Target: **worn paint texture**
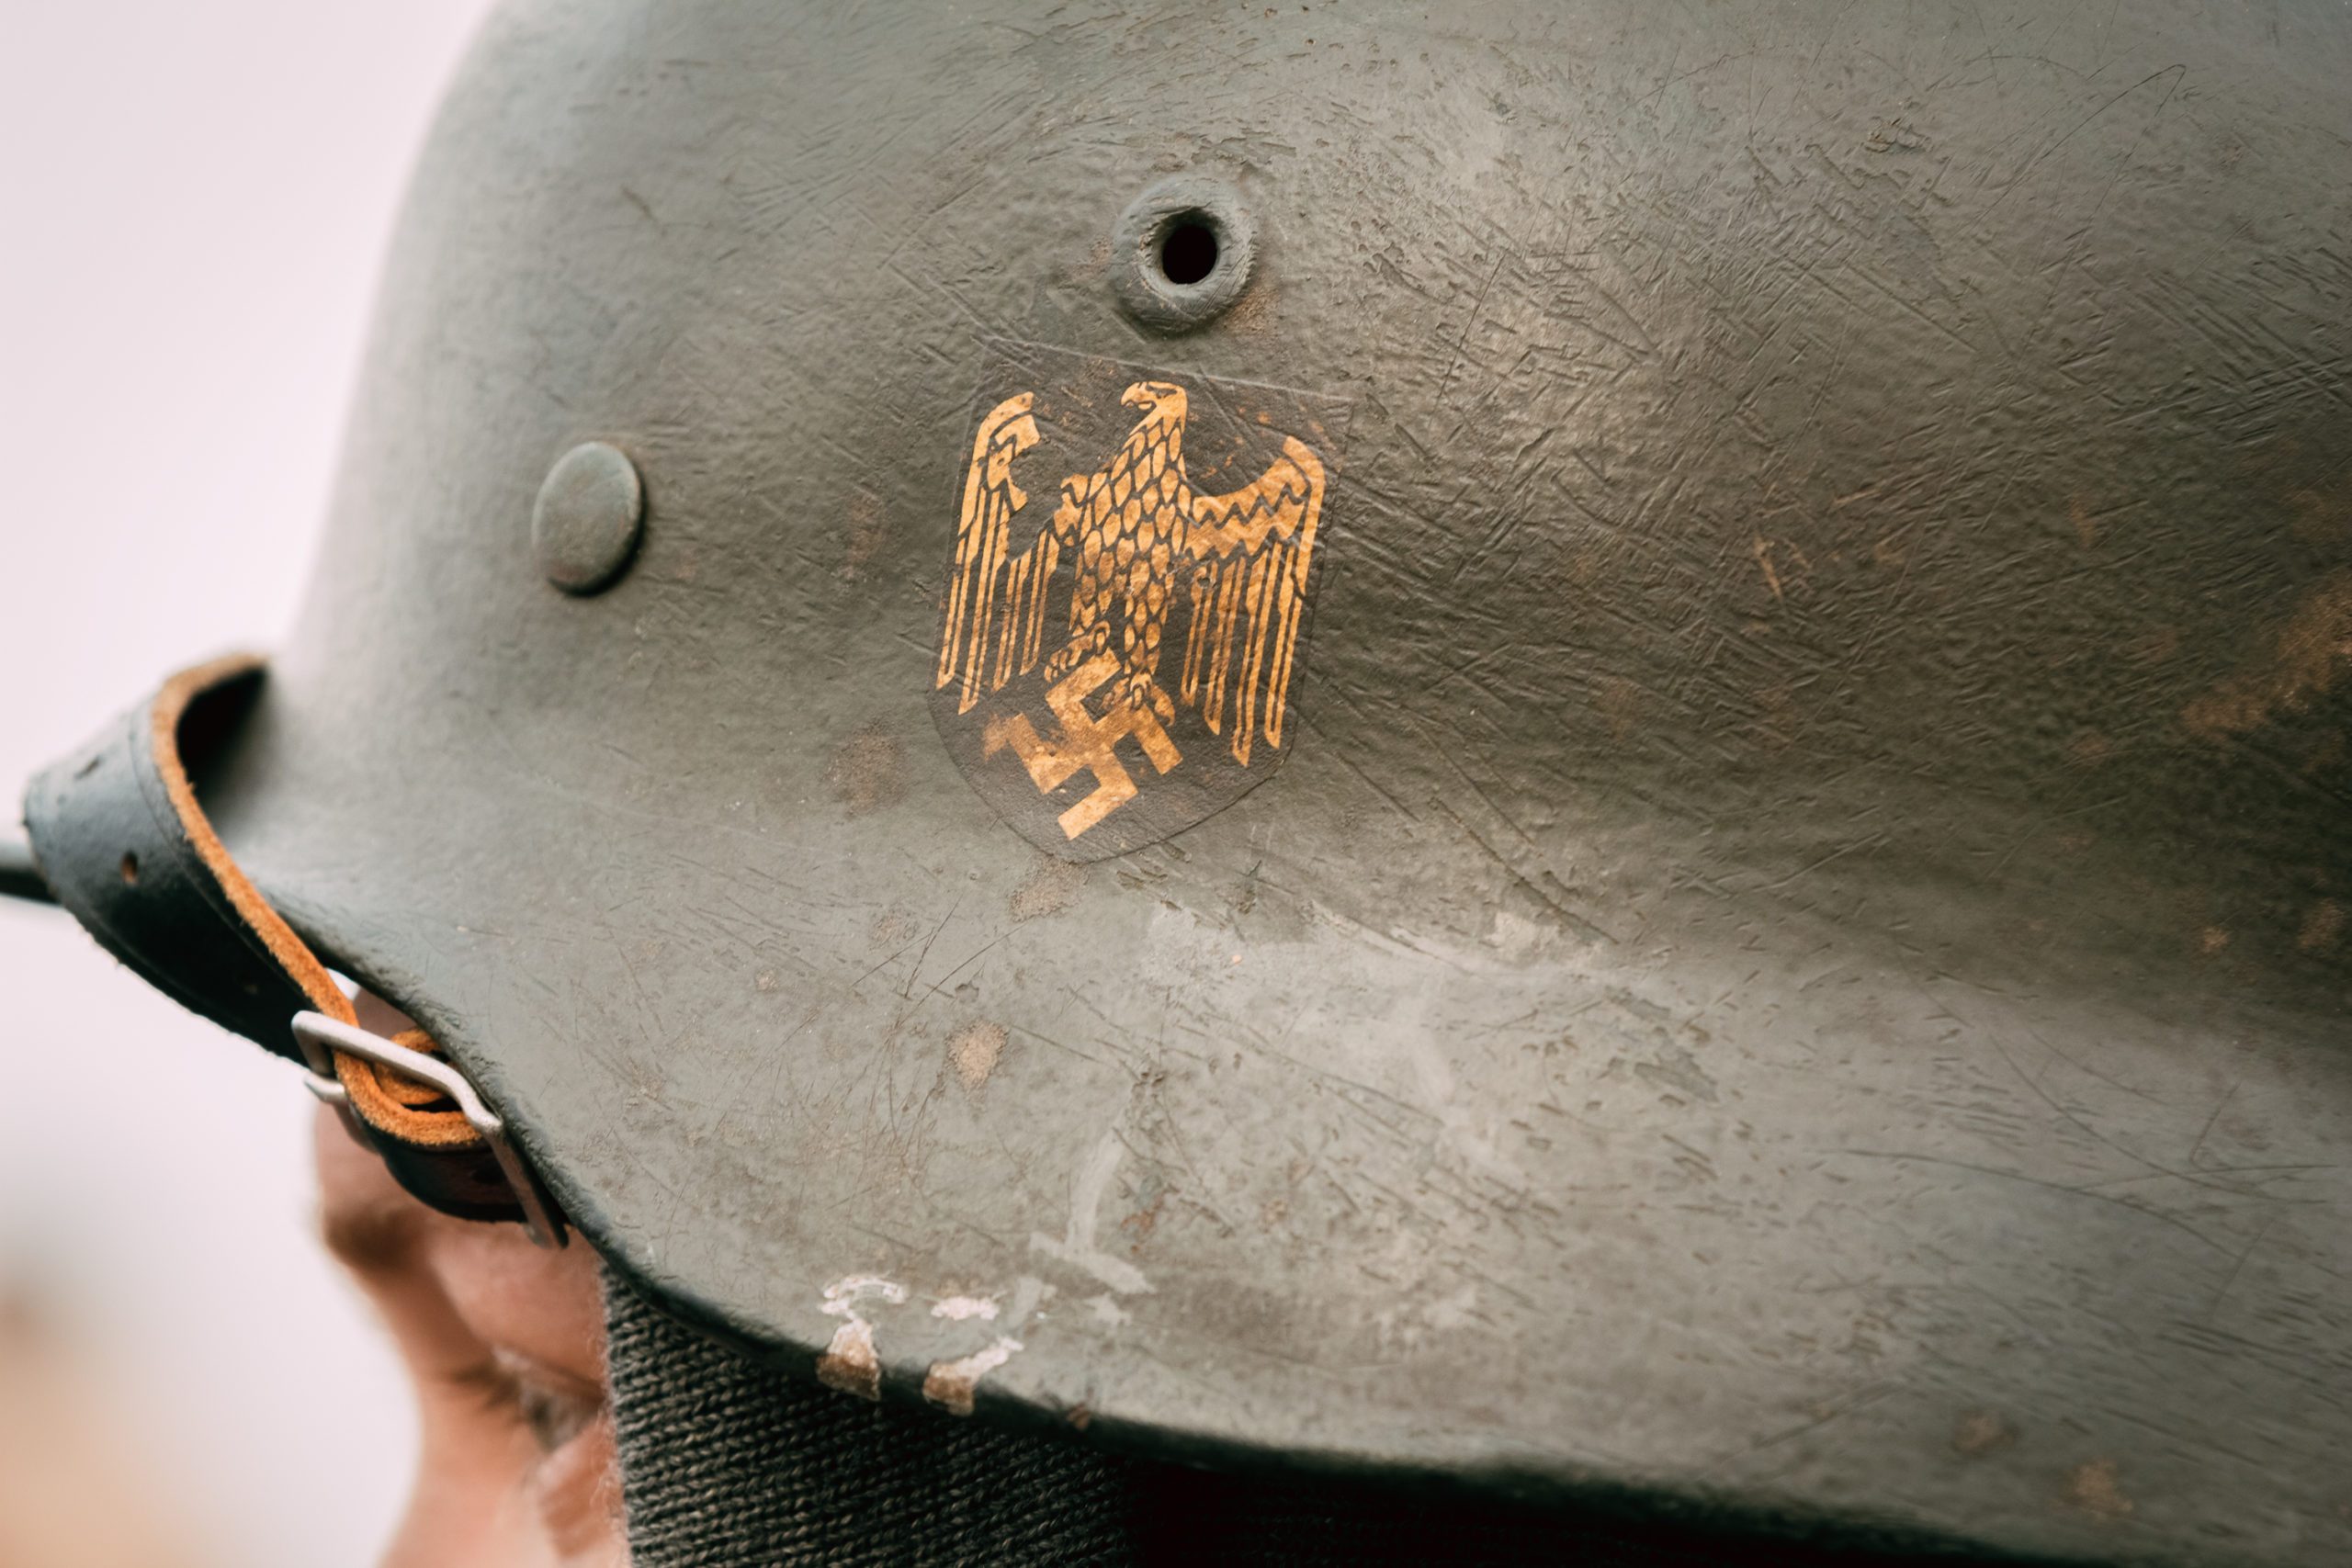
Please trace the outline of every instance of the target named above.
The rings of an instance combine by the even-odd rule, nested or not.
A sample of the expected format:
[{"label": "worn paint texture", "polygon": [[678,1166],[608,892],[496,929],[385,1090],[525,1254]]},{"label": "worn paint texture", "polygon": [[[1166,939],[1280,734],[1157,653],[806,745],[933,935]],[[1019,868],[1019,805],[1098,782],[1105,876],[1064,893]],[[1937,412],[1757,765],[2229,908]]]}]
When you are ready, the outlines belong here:
[{"label": "worn paint texture", "polygon": [[[582,2],[506,13],[454,90],[401,225],[312,596],[254,716],[199,785],[228,845],[308,938],[424,1022],[511,1122],[588,1237],[772,1357],[869,1393],[1085,1421],[1084,1440],[1244,1462],[1288,1450],[1326,1467],[1905,1532],[1995,1550],[2163,1562],[2352,1562],[2352,35],[2339,6],[1659,6],[1630,0],[1154,8],[1005,0],[930,10]],[[1208,439],[1198,388],[1253,386],[1348,413],[1276,773],[1067,874],[984,799],[931,715],[977,422],[1032,382],[989,379],[1006,342],[1133,366],[1188,392],[1187,457]],[[1197,330],[1162,335],[1125,313],[1106,246],[1116,215],[1168,173],[1214,177],[1250,204],[1258,257],[1245,298]],[[530,501],[552,455],[599,439],[644,475],[646,526],[630,571],[594,601],[550,590],[529,558]],[[1108,464],[1142,409],[1124,427],[1013,469],[1037,525]],[[1242,432],[1223,495],[1269,471],[1280,421]],[[1009,739],[989,766],[1059,820]],[[1110,748],[1130,777],[1168,782],[1129,732]],[[997,1319],[933,1314],[952,1297],[998,1300]],[[830,1298],[845,1274],[904,1289]]]}]

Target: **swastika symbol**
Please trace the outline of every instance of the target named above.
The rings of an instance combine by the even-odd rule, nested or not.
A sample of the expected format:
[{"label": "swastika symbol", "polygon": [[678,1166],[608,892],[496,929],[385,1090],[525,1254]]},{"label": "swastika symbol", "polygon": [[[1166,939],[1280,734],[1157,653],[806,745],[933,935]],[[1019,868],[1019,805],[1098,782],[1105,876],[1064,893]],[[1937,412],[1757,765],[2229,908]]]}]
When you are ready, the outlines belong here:
[{"label": "swastika symbol", "polygon": [[1088,709],[1085,701],[1122,669],[1117,656],[1107,650],[1089,660],[1047,689],[1045,701],[1058,721],[1058,733],[1041,738],[1026,715],[1001,716],[989,719],[984,732],[984,755],[992,757],[1008,746],[1017,754],[1040,793],[1049,793],[1082,771],[1091,775],[1095,787],[1057,818],[1067,838],[1073,840],[1136,795],[1136,785],[1114,752],[1118,741],[1132,736],[1160,774],[1179,764],[1182,755],[1150,709],[1133,706],[1114,692],[1110,710],[1098,716]]}]

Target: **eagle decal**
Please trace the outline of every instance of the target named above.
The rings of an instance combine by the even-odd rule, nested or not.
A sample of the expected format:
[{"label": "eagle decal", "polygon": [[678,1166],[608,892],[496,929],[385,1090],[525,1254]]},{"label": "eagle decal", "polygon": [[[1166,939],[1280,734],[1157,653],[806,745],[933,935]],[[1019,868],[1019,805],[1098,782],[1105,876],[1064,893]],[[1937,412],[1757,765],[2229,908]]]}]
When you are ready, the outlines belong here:
[{"label": "eagle decal", "polygon": [[[1057,398],[1054,438],[1041,433],[1039,393],[1021,390],[996,402],[981,416],[968,450],[936,665],[934,706],[944,735],[977,737],[978,756],[965,761],[981,792],[1025,773],[1032,803],[1051,805],[1060,846],[1017,820],[1046,847],[1072,846],[1153,790],[1137,784],[1133,762],[1159,780],[1186,766],[1209,773],[1173,809],[1149,813],[1157,830],[1111,832],[1094,852],[1110,853],[1190,824],[1243,791],[1282,754],[1327,485],[1324,462],[1305,439],[1271,428],[1268,410],[1243,427],[1222,400],[1223,424],[1238,428],[1222,455],[1227,476],[1253,475],[1237,488],[1215,491],[1196,485],[1186,466],[1191,396],[1173,379],[1132,378],[1116,397],[1127,428],[1100,469],[1063,479],[1047,516],[1015,471],[1035,448],[1074,446],[1072,425],[1105,426],[1108,413],[1077,394]],[[1104,388],[1102,362],[1093,361],[1091,380]]]}]

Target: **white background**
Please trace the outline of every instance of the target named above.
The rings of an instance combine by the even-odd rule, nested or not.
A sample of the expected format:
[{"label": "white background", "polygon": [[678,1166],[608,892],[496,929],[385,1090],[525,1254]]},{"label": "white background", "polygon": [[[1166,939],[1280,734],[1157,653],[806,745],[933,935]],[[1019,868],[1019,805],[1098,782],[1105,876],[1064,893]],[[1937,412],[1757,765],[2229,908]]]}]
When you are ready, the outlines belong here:
[{"label": "white background", "polygon": [[[289,624],[324,499],[379,263],[403,177],[484,0],[0,0],[0,830],[13,834],[23,780],[184,663],[232,646],[269,647]],[[364,1305],[316,1248],[306,1134],[311,1103],[289,1066],[185,1013],[112,964],[63,915],[0,901],[0,1285],[35,1293],[89,1351],[130,1440],[119,1459],[184,1526],[193,1559],[242,1568],[323,1568],[370,1562],[409,1480],[415,1426],[396,1366]]]}]

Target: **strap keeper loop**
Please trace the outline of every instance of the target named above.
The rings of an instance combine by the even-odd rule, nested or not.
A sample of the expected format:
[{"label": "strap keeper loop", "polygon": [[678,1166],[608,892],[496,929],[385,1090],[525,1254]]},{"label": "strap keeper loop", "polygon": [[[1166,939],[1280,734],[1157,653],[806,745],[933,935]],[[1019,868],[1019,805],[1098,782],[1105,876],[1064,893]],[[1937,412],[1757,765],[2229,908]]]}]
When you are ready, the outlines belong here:
[{"label": "strap keeper loop", "polygon": [[304,1011],[295,1016],[291,1032],[309,1068],[308,1088],[321,1101],[348,1111],[348,1094],[335,1075],[333,1057],[336,1052],[358,1057],[434,1088],[454,1103],[489,1147],[514,1194],[526,1231],[535,1246],[553,1249],[567,1245],[567,1230],[560,1213],[506,1134],[503,1121],[481,1100],[468,1078],[454,1065],[315,1011]]}]

